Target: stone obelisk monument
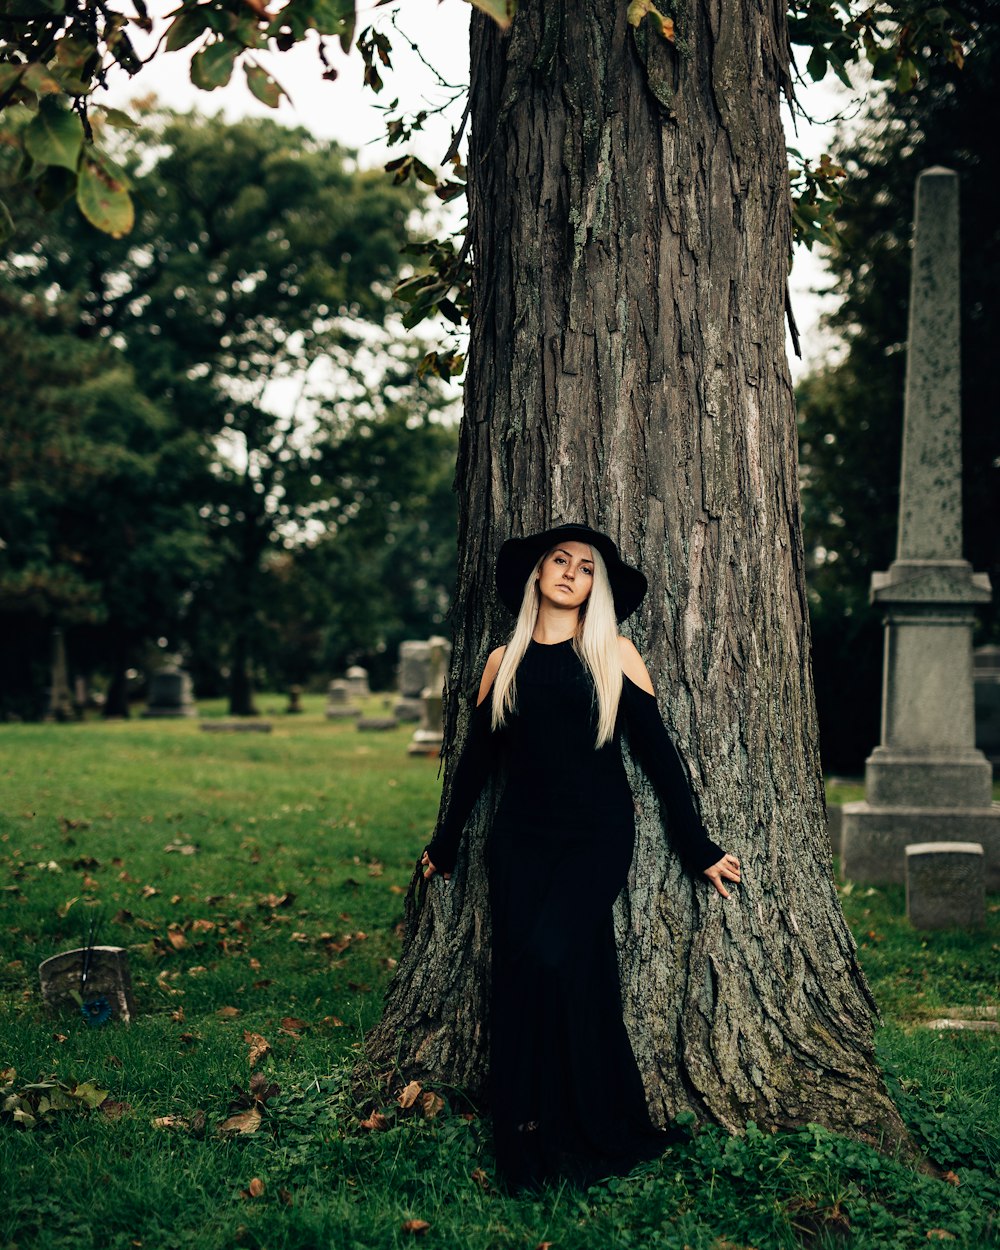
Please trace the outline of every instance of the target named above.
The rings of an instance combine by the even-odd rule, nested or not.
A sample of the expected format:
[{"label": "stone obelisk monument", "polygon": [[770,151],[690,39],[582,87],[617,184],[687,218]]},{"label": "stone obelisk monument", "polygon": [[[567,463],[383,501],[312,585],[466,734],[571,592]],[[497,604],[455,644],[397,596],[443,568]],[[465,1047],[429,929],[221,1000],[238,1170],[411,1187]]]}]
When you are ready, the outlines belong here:
[{"label": "stone obelisk monument", "polygon": [[972,649],[973,604],[990,601],[989,576],[975,573],[962,556],[960,393],[958,180],[955,172],[935,166],[922,172],[917,180],[908,341],[897,556],[887,572],[873,574],[870,598],[884,610],[885,643],[880,744],[866,761],[865,801],[844,805],[842,831],[842,875],[859,882],[903,882],[906,844],[928,842],[971,842],[983,845],[987,889],[1000,890],[1000,804],[991,803],[991,766],[975,743]]}]

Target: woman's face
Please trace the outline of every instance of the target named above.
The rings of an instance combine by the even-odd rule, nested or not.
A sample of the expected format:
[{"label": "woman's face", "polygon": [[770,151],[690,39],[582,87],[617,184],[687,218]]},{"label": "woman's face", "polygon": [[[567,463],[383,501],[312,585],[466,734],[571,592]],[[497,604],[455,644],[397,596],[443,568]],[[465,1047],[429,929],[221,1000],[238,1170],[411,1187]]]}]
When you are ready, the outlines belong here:
[{"label": "woman's face", "polygon": [[593,560],[590,546],[579,542],[567,541],[552,549],[544,559],[539,572],[538,583],[541,598],[556,607],[578,609],[589,597],[593,580]]}]

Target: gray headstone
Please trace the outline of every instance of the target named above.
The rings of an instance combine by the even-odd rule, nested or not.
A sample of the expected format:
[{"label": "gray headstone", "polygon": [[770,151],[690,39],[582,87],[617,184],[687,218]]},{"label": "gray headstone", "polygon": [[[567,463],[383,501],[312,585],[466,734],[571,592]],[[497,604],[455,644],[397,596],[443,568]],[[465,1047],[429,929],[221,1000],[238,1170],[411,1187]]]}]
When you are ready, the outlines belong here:
[{"label": "gray headstone", "polygon": [[204,721],[200,724],[200,728],[203,732],[216,733],[262,733],[267,734],[273,732],[273,726],[271,722],[255,719],[232,721],[219,720],[215,721]]},{"label": "gray headstone", "polygon": [[408,753],[433,756],[439,755],[443,745],[443,716],[444,682],[450,645],[444,637],[433,637],[429,640],[430,660],[428,682],[422,693],[422,716],[421,721],[408,746]]},{"label": "gray headstone", "polygon": [[359,731],[379,732],[395,729],[399,723],[395,717],[386,716],[384,717],[363,717],[358,719],[356,727]]},{"label": "gray headstone", "polygon": [[990,601],[990,580],[962,558],[960,418],[958,182],[953,171],[932,167],[917,178],[897,556],[888,571],[873,573],[871,598],[884,610],[885,646],[881,741],[866,762],[865,801],[843,805],[841,870],[844,876],[864,883],[901,880],[905,845],[925,838],[981,842],[985,848],[987,883],[1000,887],[1000,805],[991,804],[991,765],[976,747],[971,648],[974,604]]},{"label": "gray headstone", "polygon": [[81,1010],[73,995],[78,993],[86,1004],[104,998],[111,1010],[111,1018],[128,1023],[136,1013],[127,953],[123,948],[108,946],[95,946],[63,952],[43,961],[39,967],[41,994],[46,1006],[56,1010]]},{"label": "gray headstone", "polygon": [[304,711],[301,702],[302,688],[297,685],[292,685],[289,690],[289,701],[285,714],[292,715],[300,714]]},{"label": "gray headstone", "polygon": [[356,699],[364,699],[370,695],[369,678],[368,671],[361,666],[355,665],[348,668],[345,675],[351,696]]},{"label": "gray headstone", "polygon": [[343,679],[334,679],[328,684],[327,699],[325,711],[326,718],[333,719],[360,716],[360,709],[351,703],[350,688],[348,682]]},{"label": "gray headstone", "polygon": [[409,640],[401,643],[399,649],[399,692],[403,699],[419,699],[428,682],[430,659],[430,643],[422,640]]},{"label": "gray headstone", "polygon": [[907,845],[905,849],[906,873],[906,912],[913,926],[920,929],[964,928],[980,928],[985,922],[984,854],[982,844],[962,842],[929,842]]},{"label": "gray headstone", "polygon": [[187,673],[176,667],[171,666],[155,672],[151,677],[147,708],[143,715],[148,718],[172,718],[197,716],[197,711],[193,699],[191,679]]}]

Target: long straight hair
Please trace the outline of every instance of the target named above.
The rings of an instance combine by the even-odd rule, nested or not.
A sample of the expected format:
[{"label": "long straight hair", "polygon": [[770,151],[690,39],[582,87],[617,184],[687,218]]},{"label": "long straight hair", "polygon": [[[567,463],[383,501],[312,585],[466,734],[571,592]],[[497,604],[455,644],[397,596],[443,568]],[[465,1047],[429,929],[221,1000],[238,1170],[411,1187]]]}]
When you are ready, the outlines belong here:
[{"label": "long straight hair", "polygon": [[[581,607],[578,629],[573,639],[574,648],[593,680],[598,704],[598,720],[595,746],[600,748],[613,739],[623,681],[613,596],[604,561],[597,550],[592,547],[593,578],[590,594]],[[531,641],[537,620],[539,605],[538,577],[542,565],[552,551],[545,553],[536,563],[527,579],[515,627],[510,637],[493,686],[491,719],[494,730],[503,726],[516,705],[516,673]]]}]

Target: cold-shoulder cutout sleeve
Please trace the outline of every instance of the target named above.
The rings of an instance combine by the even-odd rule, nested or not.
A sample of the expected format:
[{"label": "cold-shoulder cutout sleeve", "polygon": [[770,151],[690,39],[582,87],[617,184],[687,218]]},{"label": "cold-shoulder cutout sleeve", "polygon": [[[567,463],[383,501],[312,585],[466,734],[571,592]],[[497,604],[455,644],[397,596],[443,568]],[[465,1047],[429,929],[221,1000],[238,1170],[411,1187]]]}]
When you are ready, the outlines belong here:
[{"label": "cold-shoulder cutout sleeve", "polygon": [[469,816],[490,775],[496,760],[494,737],[491,727],[492,707],[492,686],[486,697],[473,708],[467,738],[456,766],[446,811],[441,811],[433,839],[425,849],[436,870],[440,872],[450,872],[454,870],[463,831]]},{"label": "cold-shoulder cutout sleeve", "polygon": [[629,745],[655,788],[667,815],[668,835],[684,866],[689,872],[700,873],[723,858],[725,852],[709,838],[697,808],[685,767],[661,717],[655,696],[643,690],[624,673],[621,706]]}]

